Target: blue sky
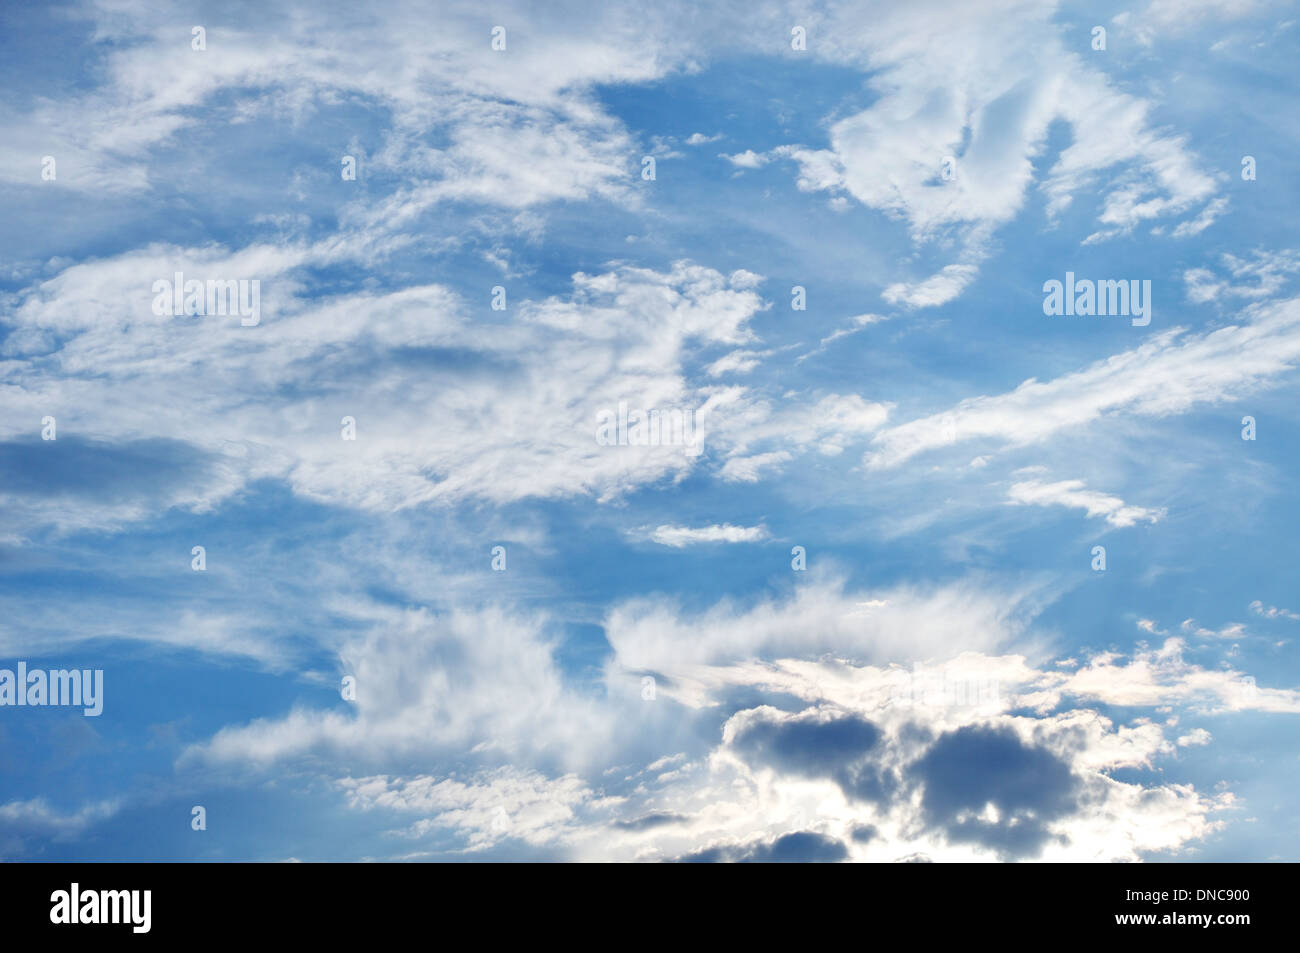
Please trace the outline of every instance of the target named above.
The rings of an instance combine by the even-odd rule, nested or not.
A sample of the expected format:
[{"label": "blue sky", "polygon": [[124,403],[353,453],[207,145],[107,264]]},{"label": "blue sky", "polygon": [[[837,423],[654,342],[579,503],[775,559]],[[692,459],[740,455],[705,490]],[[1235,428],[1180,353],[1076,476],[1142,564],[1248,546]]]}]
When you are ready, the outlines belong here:
[{"label": "blue sky", "polygon": [[[1295,496],[1300,318],[1292,209],[1297,208],[1294,8],[1265,0],[1169,0],[1097,6],[1029,2],[769,5],[451,5],[185,4],[9,4],[0,15],[0,198],[0,669],[102,669],[105,710],[0,705],[0,858],[15,860],[1295,860],[1300,684]],[[1045,315],[1045,282],[1150,281],[1151,318]],[[258,282],[257,314],[158,313],[156,282]],[[694,422],[693,438],[611,446],[598,430],[619,409]]]}]

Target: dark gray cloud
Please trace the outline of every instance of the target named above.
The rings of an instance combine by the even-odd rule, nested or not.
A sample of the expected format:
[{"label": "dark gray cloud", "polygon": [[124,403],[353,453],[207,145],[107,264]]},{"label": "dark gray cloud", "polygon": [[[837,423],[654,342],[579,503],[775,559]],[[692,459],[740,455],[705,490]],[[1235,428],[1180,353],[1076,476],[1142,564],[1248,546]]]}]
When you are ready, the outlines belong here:
[{"label": "dark gray cloud", "polygon": [[879,833],[877,828],[869,824],[862,824],[854,827],[851,832],[851,837],[854,842],[861,843],[867,843],[877,837]]},{"label": "dark gray cloud", "polygon": [[841,862],[849,856],[846,846],[836,839],[814,832],[793,832],[781,836],[772,841],[746,845],[717,846],[683,856],[677,860],[684,863],[782,863]]},{"label": "dark gray cloud", "polygon": [[[928,824],[943,830],[952,842],[973,842],[995,849],[1004,859],[1037,855],[1051,836],[1048,823],[1075,810],[1081,782],[1065,762],[1047,750],[1025,745],[1012,729],[983,726],[966,726],[944,735],[910,768],[911,777],[923,785],[922,812]],[[996,821],[983,816],[989,803],[996,809]]]},{"label": "dark gray cloud", "polygon": [[781,721],[761,720],[750,722],[733,740],[733,748],[750,763],[766,765],[785,772],[811,777],[827,777],[833,779],[850,799],[882,802],[886,800],[897,786],[892,774],[875,764],[882,736],[881,730],[871,722],[854,714],[846,714],[826,720],[814,712]]}]

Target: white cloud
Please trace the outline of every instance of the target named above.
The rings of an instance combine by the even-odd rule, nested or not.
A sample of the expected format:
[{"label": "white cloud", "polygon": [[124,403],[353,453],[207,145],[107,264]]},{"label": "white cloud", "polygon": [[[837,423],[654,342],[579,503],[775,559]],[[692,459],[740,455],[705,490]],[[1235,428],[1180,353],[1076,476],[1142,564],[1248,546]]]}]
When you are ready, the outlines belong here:
[{"label": "white cloud", "polygon": [[799,364],[813,357],[826,351],[829,345],[840,339],[859,333],[869,326],[889,320],[889,316],[872,313],[865,313],[849,318],[848,325],[837,329],[830,334],[821,338],[817,347],[801,355],[795,360],[795,364]]},{"label": "white cloud", "polygon": [[186,749],[182,762],[266,765],[307,755],[339,759],[350,765],[381,767],[394,759],[452,753],[513,760],[551,757],[578,764],[603,746],[612,727],[595,703],[566,687],[554,656],[546,618],[509,612],[500,608],[402,611],[379,606],[353,605],[352,614],[365,628],[336,647],[342,674],[355,678],[356,701],[353,711],[294,709],[287,716],[225,727],[206,742]]},{"label": "white cloud", "polygon": [[0,805],[0,827],[11,827],[20,837],[26,834],[52,836],[60,838],[75,837],[91,825],[114,816],[121,809],[121,802],[116,800],[106,800],[86,804],[74,811],[62,811],[52,805],[43,796],[27,800],[15,800]]},{"label": "white cloud", "polygon": [[1084,509],[1089,517],[1102,517],[1111,525],[1117,527],[1128,527],[1140,522],[1155,523],[1164,515],[1164,511],[1125,504],[1122,499],[1086,489],[1083,480],[1064,480],[1051,483],[1028,481],[1015,483],[1009,488],[1008,497],[1013,503],[1044,506],[1058,505]]},{"label": "white cloud", "polygon": [[776,409],[766,400],[739,402],[720,418],[716,427],[714,444],[725,447],[726,460],[719,475],[726,482],[755,482],[764,469],[777,468],[796,454],[814,450],[824,456],[837,456],[850,446],[862,443],[885,424],[892,405],[868,401],[857,395],[827,394],[813,403],[796,402],[787,394]]},{"label": "white cloud", "polygon": [[[765,599],[743,609],[726,600],[699,614],[680,614],[670,597],[656,596],[628,601],[610,610],[604,626],[618,666],[634,672],[675,672],[693,664],[717,664],[730,659],[778,656],[817,656],[830,651],[857,658],[902,660],[943,655],[959,647],[991,649],[1009,642],[1035,613],[1038,595],[1032,586],[995,587],[987,581],[972,580],[931,588],[902,585],[877,592],[846,592],[841,580],[832,578],[801,584],[786,600]],[[868,604],[882,598],[884,605]]]},{"label": "white cloud", "polygon": [[1146,7],[1126,16],[1121,25],[1129,27],[1137,41],[1144,46],[1152,46],[1158,37],[1180,34],[1191,29],[1209,26],[1219,30],[1227,22],[1245,18],[1267,10],[1277,4],[1271,0],[1153,0]]},{"label": "white cloud", "polygon": [[708,365],[705,372],[712,377],[718,377],[729,373],[740,374],[747,373],[758,367],[764,354],[748,350],[736,350],[729,353]]},{"label": "white cloud", "polygon": [[752,483],[759,481],[763,469],[777,466],[792,459],[792,454],[786,451],[773,451],[749,456],[734,456],[726,462],[720,472],[720,478],[726,482]]},{"label": "white cloud", "polygon": [[[564,198],[602,197],[630,201],[632,141],[619,122],[604,112],[589,91],[596,83],[651,81],[690,57],[677,35],[668,42],[667,23],[632,22],[613,9],[558,19],[525,3],[506,4],[495,12],[508,27],[508,51],[493,52],[478,10],[471,4],[443,5],[434,31],[421,11],[403,3],[375,2],[362,13],[334,7],[296,7],[291,11],[267,11],[257,29],[243,30],[218,22],[207,24],[206,50],[191,50],[189,30],[177,31],[165,3],[139,2],[129,12],[101,4],[79,6],[72,15],[88,19],[106,54],[97,66],[104,80],[91,90],[44,101],[31,114],[5,114],[10,133],[0,151],[0,177],[35,187],[141,192],[150,188],[150,158],[196,126],[196,107],[209,106],[234,125],[272,114],[300,124],[318,113],[345,102],[371,103],[391,121],[382,145],[368,159],[372,166],[418,176],[422,183],[400,191],[404,214],[449,198],[519,207]],[[42,184],[34,158],[49,153],[59,162],[57,182]]]},{"label": "white cloud", "polygon": [[[758,275],[683,261],[654,270],[612,261],[544,300],[515,297],[501,319],[440,284],[317,293],[311,273],[337,265],[379,270],[420,235],[429,209],[455,201],[496,208],[527,241],[541,237],[545,203],[596,199],[637,206],[635,159],[645,150],[593,91],[701,65],[702,52],[665,18],[606,12],[558,19],[507,4],[511,54],[492,54],[476,8],[450,8],[431,34],[422,12],[403,6],[277,15],[247,35],[214,27],[201,60],[154,3],[92,7],[106,85],[15,116],[0,175],[34,182],[31,155],[59,153],[61,190],[147,192],[157,156],[186,138],[204,106],[232,125],[261,118],[308,123],[334,103],[365,103],[393,123],[361,165],[404,184],[340,207],[342,230],[323,241],[260,242],[240,249],[153,246],[68,267],[13,297],[1,331],[6,408],[0,439],[32,440],[32,422],[56,413],[64,446],[131,447],[152,439],[173,441],[194,460],[193,469],[137,498],[106,494],[76,507],[9,488],[0,500],[13,527],[108,528],[176,506],[200,512],[263,478],[281,481],[303,498],[370,511],[580,497],[610,500],[703,470],[727,482],[756,482],[808,452],[830,458],[871,441],[868,467],[887,467],[970,436],[1027,444],[1115,413],[1162,415],[1233,396],[1291,369],[1300,357],[1300,307],[1293,301],[1250,309],[1239,325],[1193,334],[1175,329],[1068,376],[962,402],[951,411],[888,427],[893,406],[847,393],[766,391],[716,379],[750,372],[767,356],[750,325],[765,308]],[[351,808],[398,817],[392,832],[417,852],[449,832],[477,852],[513,840],[587,859],[670,858],[713,845],[732,856],[806,831],[842,844],[851,860],[989,860],[1004,848],[957,838],[927,815],[917,766],[939,741],[973,729],[998,731],[1068,775],[1077,801],[1046,818],[1043,860],[1138,860],[1152,850],[1183,850],[1211,832],[1233,801],[1151,777],[1115,779],[1113,768],[1151,768],[1213,741],[1203,728],[1173,737],[1173,723],[1104,715],[1088,706],[1180,707],[1199,712],[1300,712],[1300,692],[1258,688],[1245,673],[1187,662],[1184,642],[1047,662],[1053,634],[1031,627],[1048,589],[1041,578],[982,577],[857,589],[824,574],[810,545],[812,570],[782,594],[690,612],[654,591],[607,611],[604,684],[580,684],[556,651],[570,618],[556,620],[493,603],[395,609],[340,593],[315,645],[357,680],[357,700],[229,725],[184,753],[180,766],[263,769],[294,759],[328,773]],[[1191,213],[1171,234],[1198,235],[1227,208],[1183,141],[1151,127],[1149,103],[1119,90],[1064,44],[1053,6],[1008,0],[991,10],[922,3],[863,18],[851,5],[820,15],[813,55],[860,66],[879,95],[867,110],[834,118],[827,147],[723,154],[740,170],[791,159],[801,188],[852,199],[904,221],[914,241],[951,249],[956,260],[928,276],[888,282],[883,297],[904,309],[952,302],[975,280],[997,230],[1023,209],[1052,123],[1065,119],[1073,140],[1037,182],[1055,216],[1088,187],[1104,188],[1097,239]],[[853,715],[876,726],[883,797],[854,794],[836,773],[754,760],[745,732],[814,728]],[[265,283],[264,323],[150,317],[150,284],[180,268],[192,277],[258,277]],[[291,652],[248,614],[164,613],[127,636],[282,666]],[[595,414],[620,405],[704,410],[706,455],[676,447],[600,446]],[[1187,272],[1194,300],[1259,299],[1276,293],[1295,262],[1261,254],[1223,260],[1232,281],[1203,268]],[[69,639],[121,637],[133,620],[108,610],[70,636],[67,611],[52,604],[0,629],[0,646],[65,646]],[[1070,480],[1012,485],[1013,503],[1073,506],[1118,527],[1161,516]],[[65,836],[113,816],[109,801],[65,814],[40,799],[0,804],[0,822]],[[388,572],[407,607],[484,584],[454,571],[411,582],[428,564],[413,556]],[[647,538],[667,546],[768,541],[766,525],[657,525]],[[514,275],[515,251],[496,241],[470,256]],[[765,31],[785,14],[762,11],[732,36],[742,49]],[[821,340],[821,348],[884,318],[863,313]],[[950,688],[993,683],[993,695],[954,703]],[[1233,624],[1194,635],[1237,640],[1245,627]],[[658,699],[637,695],[644,672],[658,677]],[[998,825],[1000,806],[977,805],[975,821]],[[338,439],[343,414],[357,418],[358,440]],[[957,158],[953,179],[938,176],[945,154]],[[673,140],[652,140],[653,154],[669,157]],[[1297,618],[1253,602],[1259,616]],[[690,147],[724,138],[692,133]]]},{"label": "white cloud", "polygon": [[1271,297],[1284,287],[1291,275],[1300,270],[1300,252],[1289,250],[1270,252],[1256,250],[1248,260],[1225,252],[1221,257],[1224,267],[1234,280],[1218,278],[1211,269],[1199,267],[1186,270],[1183,275],[1188,299],[1195,303],[1203,303],[1231,297],[1253,300]]},{"label": "white cloud", "polygon": [[770,160],[769,156],[749,150],[732,155],[723,153],[718,156],[726,160],[736,167],[742,169],[756,169],[766,165]]},{"label": "white cloud", "polygon": [[1096,656],[1073,673],[1059,673],[1043,682],[1047,691],[1111,705],[1144,706],[1180,704],[1199,712],[1257,711],[1294,714],[1300,712],[1300,693],[1295,690],[1260,688],[1252,677],[1230,669],[1209,670],[1184,660],[1185,642],[1179,638],[1169,638],[1158,648],[1138,650],[1125,664],[1118,664],[1120,657],[1109,652]]},{"label": "white cloud", "polygon": [[[1023,657],[965,653],[946,662],[917,664],[910,669],[852,664],[838,659],[745,661],[723,666],[680,665],[668,690],[673,699],[710,704],[740,689],[801,700],[802,707],[756,705],[734,711],[703,755],[659,757],[630,772],[618,796],[609,796],[571,775],[550,776],[513,768],[481,773],[465,781],[420,776],[405,780],[384,775],[340,782],[355,808],[392,811],[409,839],[454,830],[473,851],[512,837],[582,860],[666,860],[718,846],[727,858],[795,832],[808,832],[855,861],[891,861],[920,853],[940,861],[979,861],[1006,855],[1049,861],[1136,861],[1153,851],[1184,851],[1222,826],[1218,817],[1235,805],[1231,794],[1204,795],[1189,785],[1113,778],[1115,768],[1152,769],[1179,750],[1211,742],[1203,728],[1172,738],[1164,725],[1139,716],[1126,725],[1087,709],[1059,707],[1061,696],[1052,691],[1070,676],[1029,666]],[[1034,763],[1036,779],[1053,783],[1019,785],[1010,799],[1003,784],[975,837],[960,823],[936,814],[926,792],[944,779],[924,769],[943,743],[960,757],[965,744],[986,745],[995,741],[1004,756]],[[1041,830],[1029,839],[1001,836],[1016,827],[997,810],[1022,812],[1030,804],[1029,822]],[[818,745],[818,726],[843,726],[831,748]],[[970,684],[993,685],[994,691],[974,701],[961,688]],[[961,785],[975,789],[983,782],[967,759]],[[1134,660],[1138,668],[1132,683],[1148,681],[1153,673]],[[1191,667],[1183,676],[1210,679],[1219,674]],[[862,738],[861,750],[845,745],[855,735]]]},{"label": "white cloud", "polygon": [[[1111,177],[1099,218],[1104,236],[1126,233],[1146,220],[1179,214],[1213,198],[1215,179],[1201,171],[1182,140],[1154,129],[1149,119],[1150,103],[1115,88],[1103,72],[1067,44],[1063,27],[1053,20],[1056,5],[1004,0],[992,8],[918,2],[860,18],[851,7],[830,10],[812,55],[871,71],[871,85],[880,95],[870,108],[833,122],[826,150],[787,145],[772,152],[797,163],[800,189],[845,192],[865,205],[906,221],[916,242],[954,241],[957,260],[928,279],[897,282],[886,290],[886,299],[912,307],[934,306],[952,300],[967,286],[988,254],[993,232],[1020,213],[1054,121],[1068,122],[1073,139],[1039,181],[1053,218],[1066,208],[1076,194]],[[1215,213],[1208,209],[1190,230],[1207,226]],[[1008,21],[1017,23],[1012,35],[1003,27]],[[954,160],[945,174],[944,159]]]},{"label": "white cloud", "polygon": [[721,524],[695,528],[665,525],[658,526],[650,535],[650,539],[660,544],[677,548],[703,543],[725,543],[756,542],[769,538],[765,526],[744,527],[727,524]]},{"label": "white cloud", "polygon": [[1188,334],[1180,327],[1155,335],[1137,347],[1095,363],[1082,370],[1043,383],[1031,378],[1009,393],[966,399],[952,409],[881,430],[872,440],[874,450],[864,459],[869,468],[892,468],[923,452],[979,437],[1018,446],[1042,442],[1064,430],[1081,427],[1106,415],[1121,413],[1155,417],[1179,413],[1198,404],[1217,402],[1248,392],[1293,369],[1300,358],[1300,298],[1248,308],[1240,323],[1199,334]]},{"label": "white cloud", "polygon": [[[439,614],[353,607],[371,628],[340,647],[345,671],[357,673],[356,714],[298,710],[283,718],[224,729],[182,760],[257,767],[308,754],[320,766],[336,765],[338,784],[352,808],[391,813],[406,856],[495,849],[516,841],[567,858],[592,860],[669,859],[706,848],[767,844],[792,832],[811,832],[853,860],[891,860],[919,852],[937,860],[985,860],[1007,855],[1046,860],[1138,860],[1151,851],[1183,851],[1216,830],[1233,797],[1151,779],[1118,781],[1110,773],[1117,768],[1155,769],[1163,759],[1213,741],[1200,729],[1174,736],[1177,717],[1161,723],[1139,715],[1120,722],[1087,707],[1094,704],[1218,714],[1237,710],[1300,714],[1300,691],[1260,688],[1240,672],[1188,662],[1179,638],[1125,657],[1112,653],[1038,664],[1000,648],[1035,641],[1025,626],[1037,611],[1037,594],[976,579],[926,590],[898,586],[879,593],[846,592],[839,582],[809,584],[786,599],[742,607],[725,600],[704,613],[684,613],[658,596],[623,605],[605,621],[612,649],[603,692],[583,698],[562,683],[543,621],[490,609]],[[914,795],[943,780],[924,773],[940,742],[955,748],[996,743],[1014,757],[1031,759],[1070,790],[1062,794],[1022,785],[1004,811],[1048,797],[1031,839],[1008,838],[995,810],[973,837]],[[837,749],[744,744],[746,732],[797,730],[846,718],[869,721],[870,772]],[[720,735],[697,741],[693,720],[735,698],[739,688],[745,698],[798,698],[803,708],[755,703],[729,711]],[[394,775],[393,767],[454,752],[463,771]],[[648,702],[639,692],[641,672],[655,671],[659,697]],[[647,767],[605,770],[629,762]]]},{"label": "white cloud", "polygon": [[888,302],[914,308],[939,306],[957,298],[978,274],[978,267],[967,264],[954,264],[945,267],[938,273],[924,280],[908,284],[901,282],[890,285],[882,293],[882,297]]},{"label": "white cloud", "polygon": [[1182,632],[1201,638],[1240,639],[1246,635],[1245,628],[1242,623],[1231,623],[1218,630],[1214,630],[1197,625],[1194,619],[1186,619],[1179,625]]},{"label": "white cloud", "polygon": [[1182,238],[1199,234],[1211,225],[1221,216],[1228,206],[1228,199],[1220,196],[1209,203],[1197,218],[1180,223],[1172,232],[1173,238]]},{"label": "white cloud", "polygon": [[1265,606],[1260,600],[1255,600],[1250,605],[1250,609],[1254,612],[1267,618],[1283,618],[1296,621],[1300,621],[1300,614],[1287,609],[1270,606]]},{"label": "white cloud", "polygon": [[[716,451],[726,479],[751,478],[784,453],[837,454],[882,426],[889,407],[851,395],[821,395],[812,403],[785,399],[777,407],[742,388],[716,386],[708,368],[744,369],[754,336],[747,324],[767,306],[755,289],[762,277],[741,269],[728,275],[685,261],[662,272],[615,263],[603,274],[574,274],[572,293],[539,301],[511,300],[509,323],[481,321],[470,304],[438,284],[313,298],[301,271],[362,256],[384,232],[361,230],[358,243],[186,249],[159,246],[70,267],[25,292],[5,320],[11,331],[3,345],[12,414],[0,422],[0,440],[31,437],[27,421],[56,416],[61,435],[118,447],[142,439],[181,441],[203,465],[185,463],[183,478],[145,498],[88,500],[74,511],[37,496],[6,496],[19,528],[74,514],[79,524],[108,527],[174,506],[200,510],[262,477],[281,479],[309,499],[373,510],[391,510],[428,503],[592,495],[608,500],[644,484],[681,477],[701,464],[703,446]],[[236,317],[156,317],[151,312],[153,282],[179,271],[188,277],[258,279],[262,284],[262,323],[244,328]],[[678,442],[597,441],[603,415],[617,415],[620,403],[638,411],[692,415],[694,430]],[[473,356],[432,373],[405,357],[412,351]],[[695,378],[687,372],[688,359],[718,347],[733,348]],[[342,417],[356,420],[357,440],[340,440]],[[209,386],[193,386],[198,372]]]},{"label": "white cloud", "polygon": [[204,608],[201,612],[188,608],[176,608],[159,600],[149,612],[141,612],[138,606],[122,605],[120,601],[89,595],[73,604],[41,597],[7,602],[10,607],[22,607],[21,624],[0,622],[0,654],[9,655],[67,652],[72,646],[96,639],[144,643],[172,650],[190,650],[212,655],[240,657],[275,671],[284,671],[294,654],[275,622],[264,613],[248,609]]},{"label": "white cloud", "polygon": [[[294,268],[329,257],[328,249],[320,247],[196,252],[157,248],[73,267],[31,290],[8,320],[13,330],[5,342],[9,398],[17,412],[0,423],[0,437],[26,436],[25,414],[57,416],[61,434],[114,442],[166,437],[188,442],[212,462],[166,497],[116,507],[102,518],[134,518],[145,504],[201,506],[259,477],[280,477],[309,498],[376,510],[476,497],[501,501],[530,496],[615,495],[643,483],[685,473],[699,461],[691,446],[602,446],[596,439],[601,412],[615,413],[621,400],[634,408],[695,411],[706,441],[710,407],[727,394],[688,382],[681,365],[689,348],[740,344],[752,338],[745,324],[762,306],[748,273],[738,272],[739,291],[716,271],[684,262],[665,273],[622,266],[600,275],[575,274],[571,296],[513,303],[510,325],[484,324],[452,293],[438,285],[307,300]],[[150,311],[152,281],[178,270],[191,276],[255,277],[262,281],[262,324],[244,329],[237,318],[155,318]],[[475,354],[469,369],[431,373],[401,357],[412,348]],[[357,420],[357,440],[339,439],[344,414]],[[212,386],[193,387],[198,368]],[[158,340],[165,341],[167,360],[158,359]]]},{"label": "white cloud", "polygon": [[544,845],[570,836],[575,825],[575,810],[592,800],[592,792],[575,774],[552,779],[534,771],[502,768],[476,775],[469,782],[426,775],[397,779],[382,775],[338,781],[352,806],[363,810],[385,809],[402,814],[425,814],[402,833],[415,839],[439,827],[464,832],[469,850],[482,849],[510,837],[535,845]]}]

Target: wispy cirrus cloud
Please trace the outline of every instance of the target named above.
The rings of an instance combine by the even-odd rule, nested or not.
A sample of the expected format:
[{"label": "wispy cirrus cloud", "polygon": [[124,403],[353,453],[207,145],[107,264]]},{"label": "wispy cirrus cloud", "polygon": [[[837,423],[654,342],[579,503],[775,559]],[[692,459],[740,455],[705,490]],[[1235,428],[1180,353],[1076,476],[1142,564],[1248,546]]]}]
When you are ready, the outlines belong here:
[{"label": "wispy cirrus cloud", "polygon": [[[835,7],[824,26],[827,41],[816,48],[819,57],[872,69],[871,86],[881,95],[869,108],[837,120],[830,126],[828,148],[787,145],[774,153],[797,164],[800,189],[840,193],[907,223],[912,238],[922,244],[944,239],[957,245],[956,260],[931,276],[898,281],[885,288],[885,300],[911,308],[933,307],[956,299],[973,280],[991,251],[994,233],[1020,213],[1035,182],[1046,199],[1049,218],[1059,216],[1083,190],[1100,189],[1104,196],[1093,241],[1129,233],[1139,225],[1207,206],[1198,223],[1202,229],[1214,221],[1208,207],[1222,208],[1215,176],[1204,170],[1183,139],[1159,129],[1151,118],[1152,102],[1122,91],[1079,50],[1086,44],[1055,19],[1056,5],[1007,0],[996,8],[966,9],[940,3],[891,8],[869,22]],[[1044,171],[1039,169],[1053,123],[1068,123],[1073,139]],[[1000,25],[1008,19],[1018,25],[1013,38]]]},{"label": "wispy cirrus cloud", "polygon": [[1036,444],[1114,413],[1152,418],[1180,413],[1198,405],[1219,402],[1263,386],[1294,369],[1300,357],[1300,298],[1261,304],[1239,315],[1240,323],[1202,333],[1188,333],[1179,327],[1157,334],[1139,346],[1097,362],[1081,370],[1048,381],[1028,380],[1011,392],[965,399],[952,409],[883,429],[874,436],[864,463],[870,469],[895,467],[921,453],[970,440],[985,440],[1012,446]]}]

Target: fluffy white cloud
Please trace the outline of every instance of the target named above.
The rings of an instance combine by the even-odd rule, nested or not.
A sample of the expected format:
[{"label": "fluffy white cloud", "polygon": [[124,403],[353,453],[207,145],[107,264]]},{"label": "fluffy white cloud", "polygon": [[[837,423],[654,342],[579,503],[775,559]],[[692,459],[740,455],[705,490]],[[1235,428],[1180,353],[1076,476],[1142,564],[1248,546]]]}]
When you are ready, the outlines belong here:
[{"label": "fluffy white cloud", "polygon": [[764,599],[742,608],[726,600],[699,614],[681,614],[670,600],[658,596],[628,601],[611,610],[605,622],[606,637],[615,650],[618,666],[631,671],[674,673],[694,664],[716,664],[729,659],[780,656],[817,656],[830,651],[863,659],[900,660],[946,655],[959,647],[991,650],[1008,643],[1035,613],[1041,593],[1028,583],[1001,588],[980,580],[967,580],[939,587],[899,586],[876,592],[846,592],[842,580],[827,577],[798,586],[786,600]]},{"label": "fluffy white cloud", "polygon": [[752,150],[747,150],[733,155],[722,154],[718,155],[739,169],[757,169],[770,162],[770,157],[764,154],[757,153]]},{"label": "fluffy white cloud", "polygon": [[[716,705],[737,687],[798,701],[792,706],[759,705],[735,710],[706,752],[658,758],[643,768],[617,769],[598,785],[570,776],[500,768],[463,779],[371,777],[340,782],[355,808],[391,811],[407,837],[418,840],[454,832],[471,851],[514,839],[582,860],[762,859],[897,860],[920,854],[931,860],[972,861],[1008,858],[1060,861],[1135,861],[1152,851],[1184,851],[1221,826],[1220,816],[1235,805],[1231,793],[1203,794],[1188,785],[1112,777],[1114,769],[1151,771],[1181,748],[1209,743],[1204,728],[1172,737],[1177,718],[1162,724],[1140,716],[1122,724],[1091,710],[1045,700],[1043,686],[1058,686],[1071,676],[1029,665],[1023,657],[965,653],[948,661],[902,668],[859,665],[835,659],[750,661],[724,666],[682,666],[688,678]],[[1132,665],[1138,682],[1152,675],[1139,658]],[[681,700],[693,690],[677,688],[668,697]],[[1008,764],[1024,769],[1009,784]],[[1199,669],[1199,677],[1211,679],[1219,673]]]},{"label": "fluffy white cloud", "polygon": [[[1260,687],[1240,672],[1190,663],[1178,638],[1125,655],[1102,653],[1056,662],[1039,647],[1040,664],[1004,648],[1038,641],[1026,628],[1038,597],[981,580],[923,591],[900,587],[878,593],[848,593],[835,582],[809,585],[785,600],[741,608],[725,601],[706,613],[683,613],[664,603],[625,603],[605,623],[612,650],[603,691],[591,696],[563,683],[544,619],[488,609],[435,613],[352,607],[369,628],[338,645],[343,670],[358,678],[354,712],[296,710],[286,717],[227,728],[187,752],[181,763],[263,767],[308,755],[327,772],[333,764],[346,802],[358,810],[389,813],[405,857],[528,846],[560,857],[587,859],[837,859],[889,861],[920,853],[933,860],[1031,859],[1085,861],[1138,860],[1151,851],[1185,851],[1217,828],[1234,798],[1145,777],[1116,780],[1114,770],[1153,771],[1167,757],[1211,741],[1204,729],[1174,733],[1178,718],[1103,716],[1098,705],[1217,716],[1229,712],[1300,713],[1300,691]],[[402,765],[455,752],[457,772],[402,774]],[[645,696],[640,674],[655,671],[658,695]]]},{"label": "fluffy white cloud", "polygon": [[355,621],[369,623],[359,635],[345,639],[336,648],[342,673],[356,679],[354,711],[294,709],[288,716],[226,727],[205,743],[189,748],[184,763],[271,764],[309,754],[343,758],[350,764],[381,766],[396,757],[473,751],[490,758],[552,758],[577,764],[602,746],[612,728],[609,720],[598,716],[598,705],[564,685],[544,618],[513,614],[494,608],[433,613],[425,610],[400,611],[376,606],[354,606]]}]

